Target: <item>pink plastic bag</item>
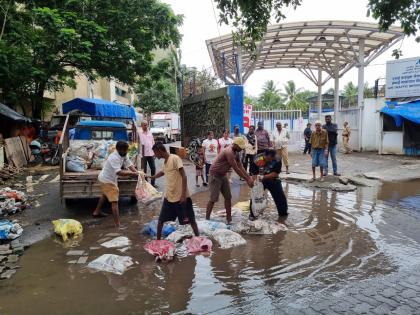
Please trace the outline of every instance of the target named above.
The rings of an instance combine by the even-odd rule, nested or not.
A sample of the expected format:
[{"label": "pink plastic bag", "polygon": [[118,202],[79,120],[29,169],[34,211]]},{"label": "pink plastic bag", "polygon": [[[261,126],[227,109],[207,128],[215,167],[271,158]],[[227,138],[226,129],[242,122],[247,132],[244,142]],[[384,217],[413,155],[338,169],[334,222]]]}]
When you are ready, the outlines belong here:
[{"label": "pink plastic bag", "polygon": [[193,237],[184,241],[189,253],[207,252],[211,252],[212,248],[212,242],[209,238],[199,237]]},{"label": "pink plastic bag", "polygon": [[166,240],[153,240],[144,245],[144,249],[149,253],[155,256],[156,256],[156,261],[171,261],[173,258],[175,254],[175,246],[173,243]]}]

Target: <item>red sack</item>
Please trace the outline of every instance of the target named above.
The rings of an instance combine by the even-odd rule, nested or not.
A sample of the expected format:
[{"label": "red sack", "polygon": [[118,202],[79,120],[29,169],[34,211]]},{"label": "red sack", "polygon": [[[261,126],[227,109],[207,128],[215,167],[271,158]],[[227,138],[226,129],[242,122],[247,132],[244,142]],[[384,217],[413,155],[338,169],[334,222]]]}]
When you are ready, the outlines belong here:
[{"label": "red sack", "polygon": [[193,237],[184,241],[189,253],[207,252],[211,252],[212,248],[212,242],[209,238],[199,237]]},{"label": "red sack", "polygon": [[171,261],[173,258],[175,254],[175,246],[173,243],[166,240],[153,240],[144,245],[144,249],[149,253],[155,256],[156,256],[156,261]]}]

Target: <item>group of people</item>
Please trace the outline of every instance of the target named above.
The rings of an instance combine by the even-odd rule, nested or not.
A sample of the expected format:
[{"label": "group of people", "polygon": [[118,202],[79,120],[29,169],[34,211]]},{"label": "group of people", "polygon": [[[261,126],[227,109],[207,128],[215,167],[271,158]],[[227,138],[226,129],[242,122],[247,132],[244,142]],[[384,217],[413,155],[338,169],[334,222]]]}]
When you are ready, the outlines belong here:
[{"label": "group of people", "polygon": [[[252,188],[258,180],[271,194],[276,205],[279,216],[286,216],[288,209],[287,201],[279,178],[282,157],[283,147],[287,143],[289,136],[279,123],[277,133],[270,136],[268,132],[263,128],[262,123],[258,123],[258,128],[250,127],[249,133],[245,136],[240,134],[239,126],[235,126],[233,137],[229,137],[229,131],[225,130],[221,139],[215,141],[213,132],[209,130],[207,139],[203,143],[201,154],[201,162],[196,164],[196,169],[202,171],[195,174],[204,177],[203,170],[205,168],[205,184],[209,185],[210,194],[206,212],[206,219],[210,219],[214,205],[218,200],[221,193],[224,198],[227,223],[231,223],[232,196],[230,187],[232,170]],[[157,178],[165,176],[165,195],[158,221],[157,238],[160,239],[163,224],[168,221],[178,220],[181,225],[191,224],[194,232],[198,237],[198,231],[191,199],[187,183],[187,178],[181,158],[177,155],[168,153],[165,146],[161,143],[154,143],[153,137],[148,129],[147,122],[143,122],[139,136],[141,141],[142,167],[145,172],[148,163],[152,173],[148,176],[153,186]],[[106,198],[111,204],[115,225],[121,227],[119,216],[118,201],[119,197],[118,182],[118,176],[125,176],[138,177],[138,172],[127,156],[128,144],[124,141],[117,141],[116,151],[108,157],[98,178],[102,194],[97,206],[93,213],[93,217],[103,217],[108,215],[101,211]],[[157,174],[154,162],[155,158],[164,160],[162,168]],[[256,218],[251,209],[250,216],[251,221]],[[273,142],[277,146],[277,150],[272,147]]]},{"label": "group of people", "polygon": [[[333,173],[335,176],[339,176],[336,157],[337,153],[337,147],[338,129],[337,124],[332,123],[331,115],[325,115],[325,124],[321,126],[321,121],[315,121],[315,131],[312,131],[310,122],[304,131],[305,146],[303,154],[309,153],[312,157],[312,175],[313,173],[312,181],[316,181],[316,175],[315,171],[316,167],[320,167],[320,180],[323,181],[324,177],[328,175],[328,158],[331,158],[333,169]],[[348,122],[344,122],[342,136],[344,152],[347,154],[352,152],[349,142],[351,131]]]}]

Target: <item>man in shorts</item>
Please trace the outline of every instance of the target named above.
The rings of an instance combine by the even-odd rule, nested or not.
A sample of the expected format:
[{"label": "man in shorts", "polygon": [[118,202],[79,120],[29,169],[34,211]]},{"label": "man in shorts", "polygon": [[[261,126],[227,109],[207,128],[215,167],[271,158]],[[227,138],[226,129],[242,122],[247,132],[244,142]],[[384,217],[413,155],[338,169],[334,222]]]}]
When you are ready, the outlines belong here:
[{"label": "man in shorts", "polygon": [[315,125],[315,131],[311,135],[310,142],[311,146],[312,166],[312,170],[313,176],[311,180],[312,182],[316,180],[316,175],[315,171],[316,167],[320,166],[320,181],[324,181],[324,175],[323,170],[326,164],[326,157],[328,157],[328,146],[329,142],[327,130],[321,128],[321,122],[316,120]]},{"label": "man in shorts", "polygon": [[198,228],[196,222],[192,202],[187,185],[187,178],[181,158],[177,155],[168,153],[164,145],[160,142],[153,145],[153,150],[156,158],[160,159],[164,159],[162,170],[155,175],[150,177],[153,180],[163,176],[166,176],[165,188],[165,195],[158,221],[157,230],[157,239],[160,240],[163,226],[164,223],[168,221],[175,221],[178,217],[179,224],[183,225],[190,224],[196,236],[199,236]]},{"label": "man in shorts", "polygon": [[232,197],[230,189],[230,184],[227,175],[231,167],[241,177],[247,182],[248,186],[252,188],[254,182],[251,176],[248,175],[241,162],[238,153],[245,149],[246,145],[245,141],[242,137],[238,137],[233,140],[232,145],[221,151],[221,152],[214,161],[210,169],[209,185],[210,191],[210,199],[207,205],[206,219],[209,220],[215,203],[218,201],[221,192],[225,200],[225,206],[228,225],[231,221],[231,201]]},{"label": "man in shorts", "polygon": [[98,177],[102,194],[99,200],[96,208],[93,213],[93,217],[104,217],[108,215],[101,211],[103,205],[106,199],[111,203],[112,210],[115,226],[120,228],[120,223],[118,203],[119,199],[118,176],[125,176],[138,177],[138,172],[127,156],[127,152],[129,146],[127,142],[122,140],[117,142],[115,151],[108,156]]}]

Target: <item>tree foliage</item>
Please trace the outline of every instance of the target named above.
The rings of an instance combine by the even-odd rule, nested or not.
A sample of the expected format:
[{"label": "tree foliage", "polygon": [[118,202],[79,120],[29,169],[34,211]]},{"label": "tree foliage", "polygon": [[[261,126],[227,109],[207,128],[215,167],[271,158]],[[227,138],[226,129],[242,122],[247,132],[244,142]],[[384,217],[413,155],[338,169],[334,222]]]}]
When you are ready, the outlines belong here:
[{"label": "tree foliage", "polygon": [[[177,28],[182,22],[182,17],[175,15],[169,6],[156,0],[115,0],[111,1],[95,0],[76,1],[72,0],[43,0],[39,1],[23,0],[8,2],[4,0],[0,2],[3,13],[0,17],[0,25],[4,25],[1,35],[0,54],[0,87],[3,91],[4,102],[14,105],[24,99],[31,100],[33,116],[39,118],[42,110],[44,91],[60,91],[66,86],[75,87],[75,77],[79,74],[83,74],[93,81],[98,77],[113,78],[123,83],[132,84],[140,77],[151,72],[153,57],[152,51],[158,47],[165,48],[172,44],[178,45],[181,37]],[[8,9],[6,16],[5,11],[6,4]]]},{"label": "tree foliage", "polygon": [[[235,39],[239,41],[242,46],[252,51],[256,49],[256,43],[262,39],[267,30],[267,26],[270,22],[270,19],[273,13],[277,23],[285,17],[282,12],[284,8],[290,6],[296,9],[302,2],[302,0],[262,0],[258,1],[250,0],[214,0],[220,12],[220,23],[229,24],[236,28]],[[386,31],[394,22],[400,22],[406,35],[415,35],[420,28],[420,2],[417,0],[369,0],[368,7],[368,14],[377,19],[382,30]],[[393,54],[399,58],[398,50]],[[420,42],[420,36],[416,40]]]},{"label": "tree foliage", "polygon": [[349,104],[350,106],[355,105],[357,101],[358,91],[358,87],[351,82],[348,82],[344,87],[343,94],[346,100]]},{"label": "tree foliage", "polygon": [[269,80],[264,83],[262,92],[259,96],[258,98],[258,102],[256,105],[256,109],[261,109],[265,110],[272,109],[280,109],[284,107],[284,101],[280,93],[281,93],[280,89],[277,88],[276,84],[273,80]]},{"label": "tree foliage", "polygon": [[161,78],[156,81],[152,81],[151,85],[138,94],[139,100],[139,105],[143,110],[143,112],[149,115],[154,112],[162,111],[177,112],[179,111],[180,99],[177,92],[177,87],[175,83],[171,79],[167,78]]}]

